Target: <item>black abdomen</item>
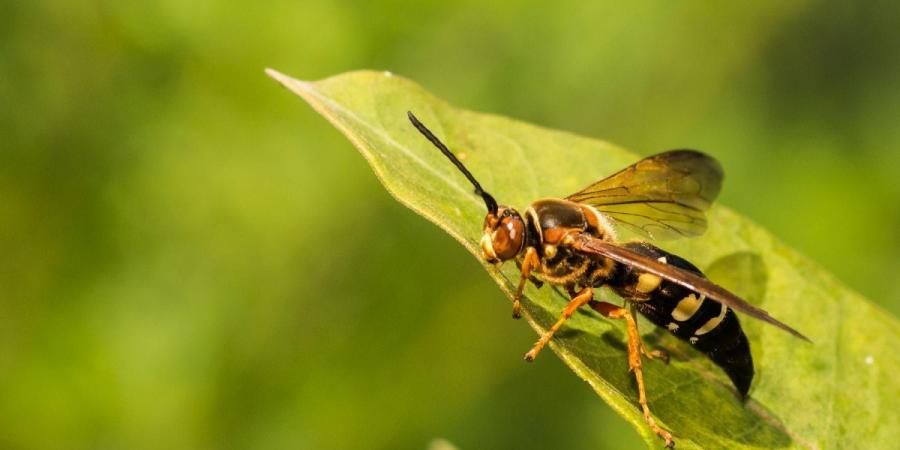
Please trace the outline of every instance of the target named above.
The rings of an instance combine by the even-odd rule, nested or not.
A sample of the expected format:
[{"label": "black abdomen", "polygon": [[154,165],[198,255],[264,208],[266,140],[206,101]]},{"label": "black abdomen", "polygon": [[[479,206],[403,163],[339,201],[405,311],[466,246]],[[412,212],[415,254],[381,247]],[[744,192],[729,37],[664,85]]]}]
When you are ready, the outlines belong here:
[{"label": "black abdomen", "polygon": [[[620,266],[608,285],[625,298],[633,300],[637,309],[650,321],[686,341],[705,354],[726,372],[741,395],[745,396],[750,386],[754,372],[748,340],[742,330],[738,318],[730,308],[667,280],[661,280],[656,276],[635,271],[631,267]],[[623,245],[634,251],[696,274],[703,276],[701,271],[684,259],[643,242],[634,242]]]}]

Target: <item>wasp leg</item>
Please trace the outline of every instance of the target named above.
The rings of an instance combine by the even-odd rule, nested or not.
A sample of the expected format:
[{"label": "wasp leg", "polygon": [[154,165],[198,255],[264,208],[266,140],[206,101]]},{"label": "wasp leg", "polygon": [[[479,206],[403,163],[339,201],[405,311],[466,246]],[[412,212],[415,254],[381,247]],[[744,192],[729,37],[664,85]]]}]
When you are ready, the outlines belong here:
[{"label": "wasp leg", "polygon": [[629,371],[634,373],[638,388],[639,400],[645,420],[650,428],[665,441],[667,448],[674,448],[674,442],[671,434],[657,425],[651,414],[646,398],[641,362],[641,342],[637,327],[637,322],[629,310],[609,303],[595,301],[590,303],[591,307],[608,318],[625,320],[628,333],[628,361]]},{"label": "wasp leg", "polygon": [[[669,363],[669,354],[659,349],[655,350],[648,350],[646,346],[643,341],[639,339],[640,349],[641,353],[647,358],[652,360],[657,359],[661,360],[667,364]],[[633,302],[629,302],[630,304],[630,313],[632,317],[637,317],[635,304]],[[636,330],[638,322],[636,318],[635,322]]]},{"label": "wasp leg", "polygon": [[513,318],[517,318],[521,317],[521,304],[520,300],[527,280],[533,279],[530,275],[533,268],[537,267],[540,263],[538,258],[536,249],[533,247],[528,247],[525,252],[521,266],[521,277],[513,299],[513,309],[512,314]]},{"label": "wasp leg", "polygon": [[646,357],[651,360],[655,359],[659,359],[666,363],[668,363],[670,359],[668,353],[662,350],[647,350],[642,344],[641,349],[641,353]]},{"label": "wasp leg", "polygon": [[[536,288],[540,289],[544,284],[545,283],[533,275],[528,275],[528,279]],[[516,260],[516,266],[521,272],[522,268],[522,265],[520,261]]]},{"label": "wasp leg", "polygon": [[593,289],[589,287],[585,287],[576,295],[572,298],[564,310],[561,316],[553,326],[543,334],[530,351],[527,352],[524,357],[526,361],[533,361],[541,350],[550,340],[555,333],[563,324],[566,320],[572,316],[577,309],[592,300],[593,296]]}]

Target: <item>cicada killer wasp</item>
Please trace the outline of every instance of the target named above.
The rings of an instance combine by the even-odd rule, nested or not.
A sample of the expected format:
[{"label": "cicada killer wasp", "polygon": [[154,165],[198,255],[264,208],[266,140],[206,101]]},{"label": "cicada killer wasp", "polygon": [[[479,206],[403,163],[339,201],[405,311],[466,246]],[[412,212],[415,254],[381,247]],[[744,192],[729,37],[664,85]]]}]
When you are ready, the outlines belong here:
[{"label": "cicada killer wasp", "polygon": [[[513,259],[522,272],[513,300],[513,317],[519,317],[523,290],[528,280],[564,287],[571,299],[559,318],[524,356],[526,360],[533,361],[565,322],[579,308],[586,305],[608,318],[625,320],[628,337],[628,368],[635,375],[640,407],[650,428],[665,441],[667,447],[675,446],[672,435],[655,423],[647,403],[640,356],[668,359],[664,352],[646,350],[638,332],[635,312],[639,312],[651,322],[692,345],[725,371],[742,398],[746,398],[754,373],[750,347],[735,310],[778,327],[801,339],[810,341],[799,332],[706,278],[700,270],[685,259],[642,241],[617,242],[615,229],[620,225],[652,239],[698,236],[705,231],[707,224],[705,213],[720,191],[723,175],[721,165],[709,155],[693,150],[673,150],[647,157],[563,199],[549,198],[535,201],[522,213],[512,207],[498,204],[454,154],[410,112],[408,116],[413,125],[447,157],[471,183],[487,208],[480,245],[483,258],[494,265]],[[624,307],[594,299],[594,290],[606,285],[624,300]]]}]

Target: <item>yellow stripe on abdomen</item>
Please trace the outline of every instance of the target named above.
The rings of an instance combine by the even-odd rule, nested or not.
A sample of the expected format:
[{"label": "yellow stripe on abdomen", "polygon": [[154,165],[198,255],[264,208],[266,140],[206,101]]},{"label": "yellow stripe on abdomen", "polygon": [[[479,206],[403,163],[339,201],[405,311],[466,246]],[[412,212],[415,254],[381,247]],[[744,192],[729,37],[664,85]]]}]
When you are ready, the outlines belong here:
[{"label": "yellow stripe on abdomen", "polygon": [[711,331],[717,327],[724,319],[727,313],[728,309],[723,303],[721,306],[720,314],[716,317],[710,319],[701,327],[695,332],[695,335],[698,336],[705,334]]},{"label": "yellow stripe on abdomen", "polygon": [[691,318],[699,309],[705,299],[705,295],[701,295],[699,300],[693,292],[680,301],[670,315],[677,321],[685,321]]}]

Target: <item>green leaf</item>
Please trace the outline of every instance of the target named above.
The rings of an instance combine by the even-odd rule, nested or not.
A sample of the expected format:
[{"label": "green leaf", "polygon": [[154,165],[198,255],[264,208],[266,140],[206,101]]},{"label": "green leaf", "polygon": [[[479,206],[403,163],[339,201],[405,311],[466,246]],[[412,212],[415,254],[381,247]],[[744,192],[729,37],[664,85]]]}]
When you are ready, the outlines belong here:
[{"label": "green leaf", "polygon": [[[745,317],[741,321],[750,340],[757,373],[747,404],[738,401],[725,375],[700,353],[642,321],[645,341],[671,351],[672,363],[644,362],[649,403],[660,424],[673,432],[679,448],[894,448],[899,428],[898,419],[898,329],[898,321],[846,287],[814,263],[777,241],[768,232],[727,208],[717,205],[711,210],[709,229],[701,238],[664,242],[661,246],[694,262],[713,279],[809,336],[815,344],[805,343],[776,328]],[[478,245],[485,207],[462,175],[407,122],[406,111],[412,111],[454,150],[481,182],[501,203],[523,208],[541,197],[563,197],[637,160],[639,156],[605,142],[556,131],[497,116],[454,108],[407,79],[380,72],[352,72],[316,82],[298,81],[270,69],[267,73],[302,98],[340,130],[364,156],[386,188],[397,200],[445,230],[472,253],[509,296],[519,275],[513,263],[500,270],[481,261]],[[625,332],[621,323],[606,320],[589,310],[574,315],[549,346],[580,377],[589,383],[596,393],[635,426],[651,448],[661,447],[662,441],[648,430],[637,406],[636,389],[625,360]],[[528,286],[524,308],[528,322],[539,334],[557,318],[567,300],[553,289]],[[510,348],[511,353],[525,352],[526,348]]]}]

